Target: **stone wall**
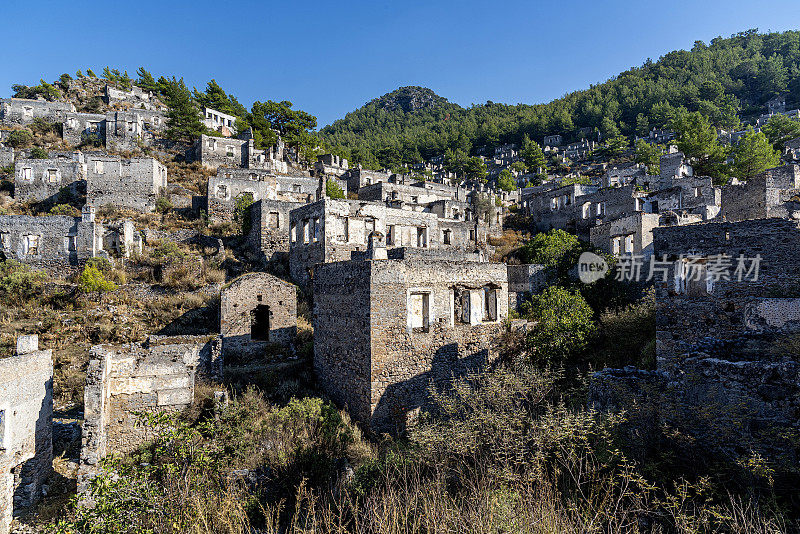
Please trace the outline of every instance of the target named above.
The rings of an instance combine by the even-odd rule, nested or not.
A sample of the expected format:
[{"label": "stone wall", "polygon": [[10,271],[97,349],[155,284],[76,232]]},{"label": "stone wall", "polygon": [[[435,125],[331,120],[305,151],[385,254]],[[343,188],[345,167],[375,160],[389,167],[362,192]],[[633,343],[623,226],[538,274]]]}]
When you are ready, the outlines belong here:
[{"label": "stone wall", "polygon": [[290,214],[291,210],[300,207],[301,203],[278,201],[280,200],[259,200],[253,204],[251,211],[251,225],[250,232],[247,238],[248,242],[248,247],[257,260],[266,265],[288,265],[289,251],[290,247],[289,238]]},{"label": "stone wall", "polygon": [[65,141],[71,145],[76,146],[80,145],[85,141],[94,139],[105,142],[106,136],[106,114],[100,114],[71,112],[65,114],[65,119],[62,128],[62,136]]},{"label": "stone wall", "polygon": [[392,208],[383,203],[349,200],[327,199],[300,207],[290,212],[290,267],[292,279],[302,285],[307,284],[315,264],[320,263],[348,260],[354,252],[366,251],[368,237],[372,231],[377,231],[386,236],[387,247],[416,247],[426,249],[449,248],[461,251],[474,251],[478,242],[487,237],[489,226],[465,221],[454,221],[444,222],[431,212]]},{"label": "stone wall", "polygon": [[196,376],[199,371],[212,372],[219,365],[215,337],[158,338],[153,336],[145,343],[120,346],[99,345],[92,347],[84,396],[84,419],[78,489],[85,490],[89,479],[98,470],[100,460],[108,455],[129,453],[153,438],[157,429],[145,424],[137,424],[139,417],[134,413],[179,412],[192,403]]},{"label": "stone wall", "polygon": [[105,205],[132,209],[145,212],[153,211],[158,197],[167,187],[167,168],[154,158],[141,158],[123,159],[113,156],[88,155],[86,159],[87,193],[87,203],[99,208]]},{"label": "stone wall", "polygon": [[248,273],[234,280],[222,290],[220,304],[220,332],[222,336],[224,357],[227,361],[232,358],[262,355],[269,345],[276,344],[293,347],[297,329],[297,298],[295,286],[267,273]]},{"label": "stone wall", "polygon": [[0,215],[0,255],[38,267],[57,268],[67,265],[77,266],[89,258],[103,254],[101,228],[94,222],[79,217],[57,216]]},{"label": "stone wall", "polygon": [[541,264],[529,264],[515,265],[507,264],[509,308],[517,310],[525,300],[529,299],[531,295],[539,293],[549,285],[549,275],[546,266]]},{"label": "stone wall", "polygon": [[594,227],[590,228],[590,241],[592,245],[605,253],[615,255],[626,254],[643,255],[647,260],[653,253],[653,229],[659,226],[661,215],[640,212],[633,215],[612,220]]},{"label": "stone wall", "polygon": [[722,188],[722,206],[720,214],[726,221],[742,221],[746,220],[773,217],[800,217],[800,202],[793,200],[800,192],[800,165],[790,164],[765,171],[748,179],[745,183]]},{"label": "stone wall", "polygon": [[4,168],[9,167],[14,165],[15,155],[15,149],[11,147],[0,146],[0,168]]},{"label": "stone wall", "polygon": [[9,125],[13,124],[26,125],[32,123],[35,119],[40,118],[50,122],[63,122],[66,113],[71,112],[75,112],[75,108],[71,103],[61,102],[51,102],[44,100],[38,100],[11,98],[0,99],[0,122]]},{"label": "stone wall", "polygon": [[50,350],[38,351],[38,336],[20,336],[17,342],[17,354],[8,358],[0,358],[0,534],[8,533],[12,517],[29,508],[38,501],[52,469],[52,453],[53,371],[52,354]]},{"label": "stone wall", "polygon": [[314,279],[315,371],[323,388],[339,403],[348,407],[355,419],[378,431],[400,432],[418,410],[426,406],[428,386],[431,382],[443,388],[453,377],[478,368],[495,359],[497,354],[493,341],[503,330],[503,320],[508,316],[508,287],[506,266],[502,264],[442,261],[415,259],[336,262],[318,266]]},{"label": "stone wall", "polygon": [[348,186],[348,190],[356,194],[360,194],[360,190],[362,187],[381,182],[389,182],[391,174],[377,171],[373,171],[359,168],[351,169],[343,176],[347,179]]},{"label": "stone wall", "polygon": [[201,135],[188,155],[192,159],[199,162],[206,167],[215,169],[221,166],[228,167],[235,167],[266,170],[275,173],[286,173],[289,169],[283,158],[283,142],[279,139],[278,143],[268,150],[255,149],[254,140],[245,132],[238,138],[230,138]]},{"label": "stone wall", "polygon": [[208,215],[211,222],[233,221],[237,200],[246,194],[252,195],[254,201],[259,201],[263,199],[275,199],[277,195],[277,183],[275,175],[267,171],[249,169],[219,168],[217,175],[209,179],[207,197]]},{"label": "stone wall", "polygon": [[83,158],[81,153],[77,151],[72,158],[60,157],[44,159],[18,159],[15,165],[14,198],[21,201],[52,202],[57,201],[62,187],[71,190],[74,195],[78,193],[78,182],[85,180]]}]

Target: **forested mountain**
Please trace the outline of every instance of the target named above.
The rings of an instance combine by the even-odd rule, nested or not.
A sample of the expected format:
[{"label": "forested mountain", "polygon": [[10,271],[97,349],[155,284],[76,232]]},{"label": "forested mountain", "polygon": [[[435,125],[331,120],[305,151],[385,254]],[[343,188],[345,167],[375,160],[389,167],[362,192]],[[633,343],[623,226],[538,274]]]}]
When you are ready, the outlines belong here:
[{"label": "forested mountain", "polygon": [[603,83],[570,94],[546,104],[532,105],[507,105],[490,102],[465,108],[449,102],[429,89],[418,87],[404,87],[370,102],[320,131],[320,137],[337,152],[356,162],[371,167],[394,167],[423,160],[450,150],[474,154],[477,147],[522,141],[525,135],[540,142],[544,135],[561,134],[568,140],[576,139],[580,128],[590,127],[605,138],[641,135],[651,128],[666,126],[680,110],[697,111],[708,117],[712,124],[727,129],[739,128],[741,120],[759,114],[767,100],[778,94],[786,95],[789,107],[800,101],[800,31],[763,34],[750,30],[729,37],[713,39],[709,45],[698,40],[691,49],[670,52],[655,62],[648,59],[643,65],[624,72]]}]

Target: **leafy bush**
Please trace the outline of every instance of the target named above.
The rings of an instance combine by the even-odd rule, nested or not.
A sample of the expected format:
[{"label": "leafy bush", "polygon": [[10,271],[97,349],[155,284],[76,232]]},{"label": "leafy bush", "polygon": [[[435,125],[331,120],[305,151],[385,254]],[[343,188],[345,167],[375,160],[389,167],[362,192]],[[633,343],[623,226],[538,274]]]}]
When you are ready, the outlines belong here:
[{"label": "leafy bush", "polygon": [[62,215],[76,217],[80,216],[80,213],[78,209],[68,204],[57,204],[50,209],[50,214],[55,215]]},{"label": "leafy bush", "polygon": [[160,213],[166,213],[172,209],[173,205],[169,199],[169,198],[164,196],[160,196],[157,200],[155,206],[156,211]]},{"label": "leafy bush", "polygon": [[334,180],[328,179],[326,182],[326,196],[333,199],[344,199],[345,197],[344,192],[341,186]]},{"label": "leafy bush", "polygon": [[78,286],[80,290],[87,293],[94,292],[98,292],[102,293],[115,291],[117,288],[116,284],[106,279],[105,275],[96,267],[87,264],[81,273],[78,280]]},{"label": "leafy bush", "polygon": [[49,156],[48,151],[40,147],[35,147],[31,149],[29,156],[32,159],[47,159]]},{"label": "leafy bush", "polygon": [[235,201],[234,214],[234,220],[240,227],[240,231],[241,235],[248,235],[252,224],[251,217],[252,206],[254,202],[254,197],[249,191],[238,196]]},{"label": "leafy bush", "polygon": [[14,260],[0,261],[0,299],[9,305],[20,305],[40,297],[47,277],[43,271],[35,270],[26,265]]},{"label": "leafy bush", "polygon": [[9,134],[5,141],[7,145],[17,149],[20,149],[29,147],[33,141],[33,135],[30,130],[24,129],[15,130]]},{"label": "leafy bush", "polygon": [[169,241],[159,241],[152,250],[150,254],[151,257],[157,260],[166,260],[182,258],[186,255],[175,242]]},{"label": "leafy bush", "polygon": [[522,309],[522,314],[536,323],[528,336],[528,342],[532,349],[534,360],[541,364],[561,364],[568,358],[579,353],[586,348],[597,328],[593,320],[594,312],[578,291],[574,291],[557,286],[550,286],[539,295],[534,295],[529,303]]},{"label": "leafy bush", "polygon": [[568,257],[580,248],[580,242],[576,236],[560,229],[555,229],[545,233],[538,233],[521,249],[520,254],[523,263],[540,264],[550,267],[555,267],[560,265],[565,257]]}]

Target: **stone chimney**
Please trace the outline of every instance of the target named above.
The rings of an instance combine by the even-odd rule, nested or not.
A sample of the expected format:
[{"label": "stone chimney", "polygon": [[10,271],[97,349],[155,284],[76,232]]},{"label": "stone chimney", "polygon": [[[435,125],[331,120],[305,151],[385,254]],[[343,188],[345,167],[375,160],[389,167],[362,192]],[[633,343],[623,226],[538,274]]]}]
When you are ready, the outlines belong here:
[{"label": "stone chimney", "polygon": [[319,175],[319,180],[317,192],[317,200],[323,200],[326,196],[326,179],[324,173]]},{"label": "stone chimney", "polygon": [[384,234],[378,231],[372,231],[368,238],[368,243],[366,253],[366,260],[380,260],[388,258],[384,235]]}]

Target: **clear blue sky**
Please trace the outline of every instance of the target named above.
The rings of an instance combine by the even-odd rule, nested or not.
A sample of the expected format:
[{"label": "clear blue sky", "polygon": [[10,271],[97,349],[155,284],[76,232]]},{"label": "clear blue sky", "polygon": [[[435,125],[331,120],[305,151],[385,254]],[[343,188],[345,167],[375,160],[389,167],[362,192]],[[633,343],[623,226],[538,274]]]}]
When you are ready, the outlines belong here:
[{"label": "clear blue sky", "polygon": [[404,85],[425,85],[453,102],[466,106],[490,100],[507,103],[540,103],[609,78],[619,72],[674,49],[690,49],[695,40],[707,41],[751,28],[774,31],[800,28],[800,4],[797,0],[755,1],[684,0],[479,2],[471,0],[449,2],[385,1],[193,1],[149,0],[92,2],[77,0],[0,0],[3,39],[0,48],[0,96],[9,96],[12,83],[36,84],[41,76],[50,82],[63,73],[89,67],[99,73],[106,64],[133,73],[142,65],[156,75],[182,75],[189,86],[203,87],[211,77],[248,107],[255,100],[287,100],[318,117],[322,127],[376,97]]}]

